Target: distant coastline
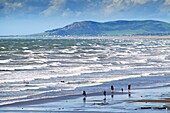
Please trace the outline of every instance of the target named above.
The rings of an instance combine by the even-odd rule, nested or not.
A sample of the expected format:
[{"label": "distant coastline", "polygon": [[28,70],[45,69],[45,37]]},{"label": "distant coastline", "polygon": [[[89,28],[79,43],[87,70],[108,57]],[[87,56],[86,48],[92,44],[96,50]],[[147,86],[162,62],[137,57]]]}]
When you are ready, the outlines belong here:
[{"label": "distant coastline", "polygon": [[99,22],[91,21],[87,21],[75,22],[71,24],[67,25],[63,27],[45,31],[40,33],[31,34],[23,35],[9,35],[3,36],[1,35],[0,37],[41,37],[45,38],[50,37],[48,38],[71,37],[140,37],[151,38],[156,37],[165,38],[169,38],[170,34],[170,23],[165,22],[161,21],[153,20],[135,20],[131,21],[123,20],[116,20],[118,21]]},{"label": "distant coastline", "polygon": [[155,36],[35,36],[31,35],[33,36],[27,35],[10,35],[8,36],[0,36],[0,38],[29,38],[27,39],[32,38],[44,38],[49,39],[53,38],[68,39],[73,39],[71,38],[80,39],[107,39],[122,38],[166,38],[164,39],[169,38],[170,38],[170,35],[158,36],[159,35]]}]

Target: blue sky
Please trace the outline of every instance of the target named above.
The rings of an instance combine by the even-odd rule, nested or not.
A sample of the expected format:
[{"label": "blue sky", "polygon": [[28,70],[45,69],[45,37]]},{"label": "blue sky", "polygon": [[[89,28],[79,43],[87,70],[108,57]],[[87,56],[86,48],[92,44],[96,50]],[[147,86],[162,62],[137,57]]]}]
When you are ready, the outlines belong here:
[{"label": "blue sky", "polygon": [[0,35],[15,35],[28,34],[39,33],[48,30],[57,28],[62,27],[68,24],[70,24],[76,21],[82,21],[89,20],[101,22],[107,21],[124,20],[159,20],[167,22],[170,22],[170,0],[0,0]]}]

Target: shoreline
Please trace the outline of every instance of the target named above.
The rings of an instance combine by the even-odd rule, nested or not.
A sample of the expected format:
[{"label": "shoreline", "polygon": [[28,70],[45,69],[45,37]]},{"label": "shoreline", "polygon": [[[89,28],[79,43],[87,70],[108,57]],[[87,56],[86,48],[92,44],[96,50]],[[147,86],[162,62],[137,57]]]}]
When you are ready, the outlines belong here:
[{"label": "shoreline", "polygon": [[161,99],[157,100],[137,100],[133,102],[153,102],[158,103],[156,102],[161,103],[170,103],[170,99]]},{"label": "shoreline", "polygon": [[[34,98],[34,100],[29,99],[25,101],[24,100],[19,102],[15,102],[7,104],[1,105],[0,106],[12,105],[16,103],[25,103],[33,101],[45,100],[49,101],[55,99],[63,97],[62,98],[61,100],[64,100],[64,96],[65,97],[73,96],[71,97],[75,98],[79,96],[83,96],[82,93],[83,90],[86,90],[87,94],[87,96],[96,96],[103,95],[102,89],[103,90],[105,90],[109,93],[107,94],[111,94],[110,89],[110,85],[114,84],[115,88],[115,94],[122,94],[121,89],[121,87],[125,87],[127,84],[131,82],[132,84],[132,88],[136,90],[151,89],[155,89],[165,87],[169,87],[169,84],[165,83],[164,83],[160,85],[156,85],[156,86],[149,83],[152,80],[153,83],[155,83],[154,81],[163,77],[163,78],[168,79],[168,76],[144,76],[140,77],[134,77],[121,79],[115,80],[104,82],[101,84],[90,86],[77,87],[76,89],[70,90],[62,90],[65,92],[69,92],[67,95],[67,93],[64,95],[60,94],[60,95],[53,96],[42,98]],[[148,83],[146,84],[134,85],[137,83],[141,81],[142,80],[146,80],[144,79],[148,79]],[[128,92],[127,88],[126,90],[125,88],[123,93],[127,94]],[[96,90],[98,90],[98,88],[102,88],[100,92]],[[122,85],[123,86],[119,86],[120,82]],[[34,95],[37,96],[39,95]]]},{"label": "shoreline", "polygon": [[[33,100],[24,101],[12,103],[10,104],[0,105],[0,108],[3,107],[13,106],[24,105],[22,104],[27,105],[33,105],[47,103],[58,101],[61,101],[70,99],[74,99],[82,97],[83,99],[83,94],[75,94],[73,95],[67,95],[55,97],[46,98],[42,98]],[[87,99],[88,97],[97,96],[102,96],[103,94],[103,92],[91,92],[87,93]],[[119,95],[128,94],[128,92],[118,92],[110,93],[112,92],[107,92],[107,95]]]},{"label": "shoreline", "polygon": [[[111,95],[110,86],[111,84],[115,84],[113,85],[116,86],[120,83],[123,82],[124,84],[128,84],[129,82],[130,81],[135,84],[135,82],[137,83],[142,80],[146,79],[151,80],[153,80],[152,83],[154,80],[152,79],[156,78],[155,80],[159,79],[163,77],[165,79],[169,77],[167,76],[142,76],[144,77],[128,78],[118,80],[108,81],[109,82],[104,82],[104,84],[102,84],[91,86],[79,87],[75,89],[74,90],[70,90],[70,93],[62,96],[60,95],[56,96],[52,96],[43,98],[39,98],[29,99],[24,101],[24,100],[16,102],[0,105],[0,109],[2,107],[20,105],[26,105],[37,104],[48,103],[56,101],[61,101],[69,99],[75,99],[81,97],[83,97],[82,91],[86,89],[89,89],[85,91],[87,92],[87,98],[93,96],[103,96],[103,92],[92,92],[92,90],[96,91],[95,87],[96,88],[104,87],[103,88],[102,90],[106,90],[107,91],[107,95]],[[140,86],[132,85],[132,91],[139,90],[154,90],[163,88],[167,88],[170,87],[169,83],[162,84],[157,86],[153,85],[153,87],[150,83],[148,84],[144,84],[147,86],[143,86],[141,83],[142,87]],[[120,87],[116,87],[116,89],[114,93],[112,94],[116,95],[125,95],[129,94],[127,89],[124,89],[124,90],[123,94],[120,89]],[[80,91],[77,93],[73,94],[71,94],[71,92],[74,93],[75,90]],[[137,92],[133,92],[131,93],[135,93]],[[81,92],[80,90],[81,88]]]},{"label": "shoreline", "polygon": [[163,39],[170,38],[170,35],[161,35],[163,36],[155,35],[146,36],[138,35],[140,36],[135,36],[131,35],[133,36],[1,36],[0,39],[117,39],[121,38],[120,39],[124,38],[126,39],[130,38],[131,40],[131,38],[136,39],[143,39],[141,38],[146,39],[160,39],[158,38]]},{"label": "shoreline", "polygon": [[48,99],[36,100],[28,102],[22,102],[4,106],[0,106],[0,112],[18,112],[16,113],[35,112],[43,113],[46,112],[65,112],[78,113],[87,112],[91,113],[106,112],[127,113],[141,113],[145,112],[156,113],[160,113],[168,111],[169,113],[169,107],[170,99],[164,99],[164,100],[159,97],[155,97],[155,95],[149,95],[152,97],[148,97],[148,94],[152,93],[152,91],[156,91],[158,90],[164,94],[164,89],[165,91],[166,87],[158,87],[160,88],[148,89],[136,89],[131,91],[130,97],[128,92],[114,92],[112,97],[110,90],[109,92],[107,92],[106,100],[104,99],[103,92],[87,93],[87,96],[85,102],[82,94],[70,95],[65,96],[61,97],[52,98]]}]

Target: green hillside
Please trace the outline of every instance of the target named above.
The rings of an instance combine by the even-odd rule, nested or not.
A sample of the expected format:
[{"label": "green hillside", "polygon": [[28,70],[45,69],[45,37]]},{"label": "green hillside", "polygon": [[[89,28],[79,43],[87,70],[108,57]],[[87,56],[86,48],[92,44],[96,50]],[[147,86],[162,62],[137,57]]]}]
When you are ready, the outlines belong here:
[{"label": "green hillside", "polygon": [[122,20],[118,21],[113,21],[101,23],[92,21],[88,21],[76,22],[72,24],[66,26],[62,28],[55,29],[46,31],[43,34],[51,36],[51,35],[64,36],[69,36],[67,35],[74,36],[113,36],[132,35],[169,35],[170,33],[170,24],[165,22],[159,21],[150,20],[138,21],[127,21]]}]

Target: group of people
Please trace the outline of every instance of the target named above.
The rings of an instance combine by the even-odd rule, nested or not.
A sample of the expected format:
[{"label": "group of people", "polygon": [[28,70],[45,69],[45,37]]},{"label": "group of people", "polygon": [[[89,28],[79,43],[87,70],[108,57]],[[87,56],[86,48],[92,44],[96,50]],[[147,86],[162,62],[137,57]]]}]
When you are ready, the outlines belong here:
[{"label": "group of people", "polygon": [[[129,94],[130,96],[131,84],[128,84],[128,88],[127,86]],[[86,91],[83,91],[84,100],[86,99],[86,95],[87,97]],[[111,85],[111,92],[114,93],[114,87],[115,86]],[[104,94],[104,99],[106,99],[106,91],[104,89],[103,96]],[[123,92],[123,88],[121,88],[122,93]]]}]

